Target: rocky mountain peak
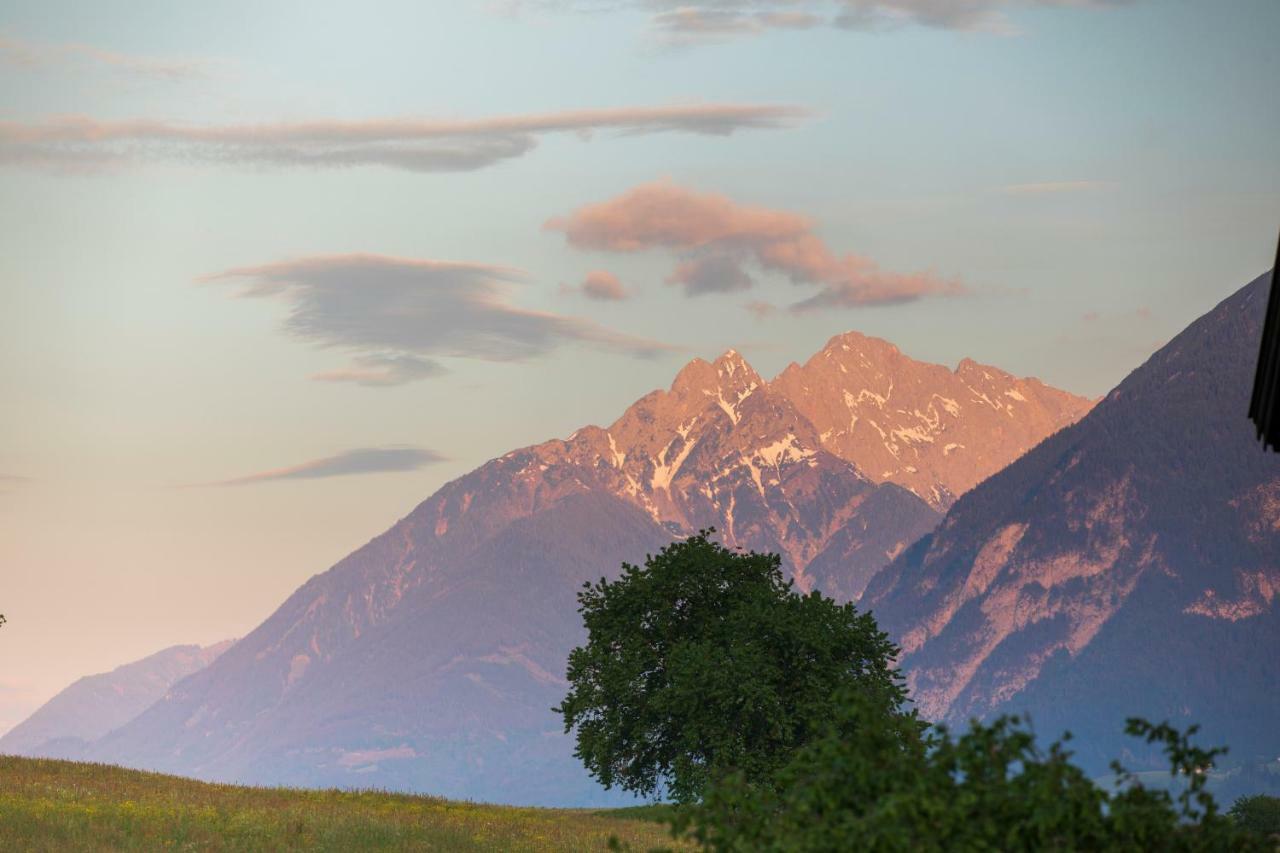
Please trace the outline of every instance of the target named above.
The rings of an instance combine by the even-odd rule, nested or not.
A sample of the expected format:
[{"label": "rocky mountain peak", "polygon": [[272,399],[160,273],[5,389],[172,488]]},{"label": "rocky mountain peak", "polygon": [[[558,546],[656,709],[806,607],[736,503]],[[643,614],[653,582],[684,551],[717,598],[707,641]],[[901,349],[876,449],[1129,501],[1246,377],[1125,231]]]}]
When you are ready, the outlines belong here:
[{"label": "rocky mountain peak", "polygon": [[937,509],[946,509],[957,496],[1013,460],[1048,435],[1082,416],[1091,406],[1090,400],[1051,388],[1034,379],[1019,379],[1004,371],[964,358],[954,371],[942,365],[916,361],[888,342],[855,331],[832,337],[824,348],[802,365],[792,364],[770,384],[771,389],[786,396],[817,429],[824,449],[854,464],[875,482],[891,482],[908,489]]},{"label": "rocky mountain peak", "polygon": [[680,370],[666,394],[658,393],[645,398],[641,402],[650,401],[669,414],[674,414],[682,421],[713,404],[727,415],[733,424],[739,420],[739,405],[755,391],[765,386],[765,382],[737,351],[730,349],[710,363],[696,357]]},{"label": "rocky mountain peak", "polygon": [[729,349],[716,359],[713,365],[722,379],[730,382],[761,383],[761,379],[759,375],[735,349]]},{"label": "rocky mountain peak", "polygon": [[685,365],[677,374],[670,388],[671,393],[678,394],[694,392],[709,396],[715,396],[715,390],[742,391],[765,385],[764,380],[737,350],[729,349],[711,363],[697,357]]},{"label": "rocky mountain peak", "polygon": [[694,358],[678,371],[669,389],[671,394],[678,394],[696,392],[715,386],[717,379],[717,371],[711,363],[701,358]]},{"label": "rocky mountain peak", "polygon": [[892,343],[881,338],[870,336],[854,330],[850,330],[832,337],[813,358],[837,358],[844,359],[851,358],[884,359],[902,355],[900,349]]}]

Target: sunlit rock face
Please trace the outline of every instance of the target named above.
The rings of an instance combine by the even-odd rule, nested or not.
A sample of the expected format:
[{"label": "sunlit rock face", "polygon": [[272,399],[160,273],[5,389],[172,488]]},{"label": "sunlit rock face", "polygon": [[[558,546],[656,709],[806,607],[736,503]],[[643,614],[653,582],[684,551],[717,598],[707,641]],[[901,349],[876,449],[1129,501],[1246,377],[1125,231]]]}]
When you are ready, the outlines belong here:
[{"label": "sunlit rock face", "polygon": [[1080,753],[1097,769],[1132,745],[1120,736],[1127,715],[1203,723],[1208,740],[1229,743],[1239,758],[1280,755],[1280,538],[1280,455],[1263,453],[1246,416],[1267,297],[1264,278],[1233,295],[1162,348],[1086,415],[962,497],[939,526],[873,579],[863,600],[904,647],[902,662],[922,713],[954,723],[1007,711],[1028,710],[1046,736],[1073,730]]},{"label": "sunlit rock face", "polygon": [[960,495],[1031,448],[1048,435],[1082,417],[1093,402],[1030,379],[1017,378],[1001,370],[965,359],[954,369],[913,360],[886,341],[851,332],[836,337],[803,365],[791,364],[771,386],[789,398],[818,431],[823,448],[851,462],[875,482],[891,482],[903,486],[939,510],[945,510]]},{"label": "sunlit rock face", "polygon": [[[711,526],[728,546],[778,553],[796,585],[853,600],[870,577],[938,523],[941,490],[962,489],[960,481],[869,474],[857,446],[823,435],[795,396],[816,411],[829,409],[815,387],[765,380],[735,351],[710,362],[695,358],[680,371],[669,388],[643,396],[609,426],[586,426],[569,436],[506,453],[445,486],[382,535],[300,588],[262,625],[209,668],[175,686],[167,697],[94,749],[96,758],[221,780],[286,784],[375,786],[505,802],[561,805],[615,802],[586,777],[552,708],[562,698],[567,652],[583,639],[574,595],[584,582],[616,574],[622,561],[638,562],[673,539]],[[883,361],[877,374],[821,377],[833,405],[882,387],[871,379],[925,393],[922,383],[938,376],[940,396],[955,397],[954,372],[897,357]],[[993,471],[1009,454],[983,444],[1007,441],[1000,429],[965,433],[971,399],[956,396],[957,413],[939,416],[935,442],[957,435],[972,455],[968,464]],[[922,406],[895,390],[876,413],[885,424],[896,405]],[[1021,403],[1000,422],[1019,422],[1036,407]],[[1041,439],[1067,414],[1039,419]]]}]

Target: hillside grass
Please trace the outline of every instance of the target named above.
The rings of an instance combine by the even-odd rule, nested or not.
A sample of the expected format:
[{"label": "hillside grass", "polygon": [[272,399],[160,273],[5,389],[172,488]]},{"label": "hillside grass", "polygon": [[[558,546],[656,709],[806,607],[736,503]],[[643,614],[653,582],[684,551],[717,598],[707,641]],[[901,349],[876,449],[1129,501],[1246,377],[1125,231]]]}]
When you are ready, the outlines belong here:
[{"label": "hillside grass", "polygon": [[105,765],[0,756],[0,850],[289,850],[590,851],[607,849],[611,835],[634,851],[673,846],[667,830],[646,811],[524,808],[488,805],[393,793],[246,787],[208,783]]}]

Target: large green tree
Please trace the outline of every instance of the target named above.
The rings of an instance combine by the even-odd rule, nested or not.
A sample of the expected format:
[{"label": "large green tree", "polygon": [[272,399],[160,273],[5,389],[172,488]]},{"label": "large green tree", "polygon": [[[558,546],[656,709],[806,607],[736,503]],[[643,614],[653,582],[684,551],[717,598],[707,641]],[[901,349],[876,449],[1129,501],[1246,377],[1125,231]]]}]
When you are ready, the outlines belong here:
[{"label": "large green tree", "polygon": [[643,567],[624,564],[620,578],[585,584],[578,598],[589,640],[568,657],[569,693],[557,709],[563,716],[566,732],[576,730],[576,754],[599,782],[643,795],[665,795],[681,803],[697,800],[712,779],[733,772],[751,785],[769,784],[798,748],[830,728],[838,695],[855,694],[886,714],[899,712],[906,696],[892,661],[898,651],[869,615],[815,593],[801,594],[781,574],[779,556],[729,550],[709,538],[712,531],[704,531],[648,557]]}]

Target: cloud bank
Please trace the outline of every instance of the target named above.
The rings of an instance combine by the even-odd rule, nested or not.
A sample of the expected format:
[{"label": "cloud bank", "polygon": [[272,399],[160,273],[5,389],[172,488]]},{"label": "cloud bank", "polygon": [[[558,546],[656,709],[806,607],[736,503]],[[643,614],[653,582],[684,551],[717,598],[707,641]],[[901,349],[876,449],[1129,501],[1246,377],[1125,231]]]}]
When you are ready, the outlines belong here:
[{"label": "cloud bank", "polygon": [[65,117],[37,123],[0,122],[0,164],[70,170],[81,170],[164,161],[224,163],[277,167],[341,168],[372,165],[417,172],[454,172],[478,170],[531,152],[542,135],[571,132],[586,140],[599,131],[625,135],[672,133],[724,136],[747,129],[775,129],[793,126],[808,114],[798,107],[777,105],[694,104],[684,105],[585,110],[471,119],[425,119],[399,118],[352,120],[322,119],[307,121],[230,125],[196,125],[154,120],[107,121],[84,116]]},{"label": "cloud bank", "polygon": [[373,386],[396,385],[444,372],[432,357],[473,358],[494,361],[523,361],[549,353],[562,345],[574,344],[646,358],[672,349],[664,344],[618,332],[585,319],[519,308],[509,301],[513,285],[524,277],[520,271],[493,265],[365,254],[315,256],[267,264],[234,268],[203,277],[204,282],[241,281],[240,297],[280,299],[290,307],[283,327],[287,334],[314,345],[347,351],[353,358],[350,368],[319,374],[313,378]]},{"label": "cloud bank", "polygon": [[613,199],[581,208],[567,216],[551,219],[543,227],[564,233],[569,244],[577,249],[622,253],[664,248],[682,257],[667,282],[682,287],[687,295],[747,290],[755,283],[744,267],[750,263],[765,271],[781,273],[797,284],[821,286],[817,293],[791,307],[795,311],[904,302],[932,295],[958,295],[966,291],[955,279],[942,279],[929,272],[905,274],[882,271],[871,259],[854,254],[836,255],[814,231],[812,220],[798,214],[762,207],[741,205],[722,195],[696,192],[666,181],[641,185]]},{"label": "cloud bank", "polygon": [[414,471],[431,464],[446,461],[446,457],[432,450],[405,446],[393,446],[377,448],[358,448],[284,468],[274,469],[226,480],[197,484],[201,486],[237,486],[284,480],[304,480],[377,473]]}]

